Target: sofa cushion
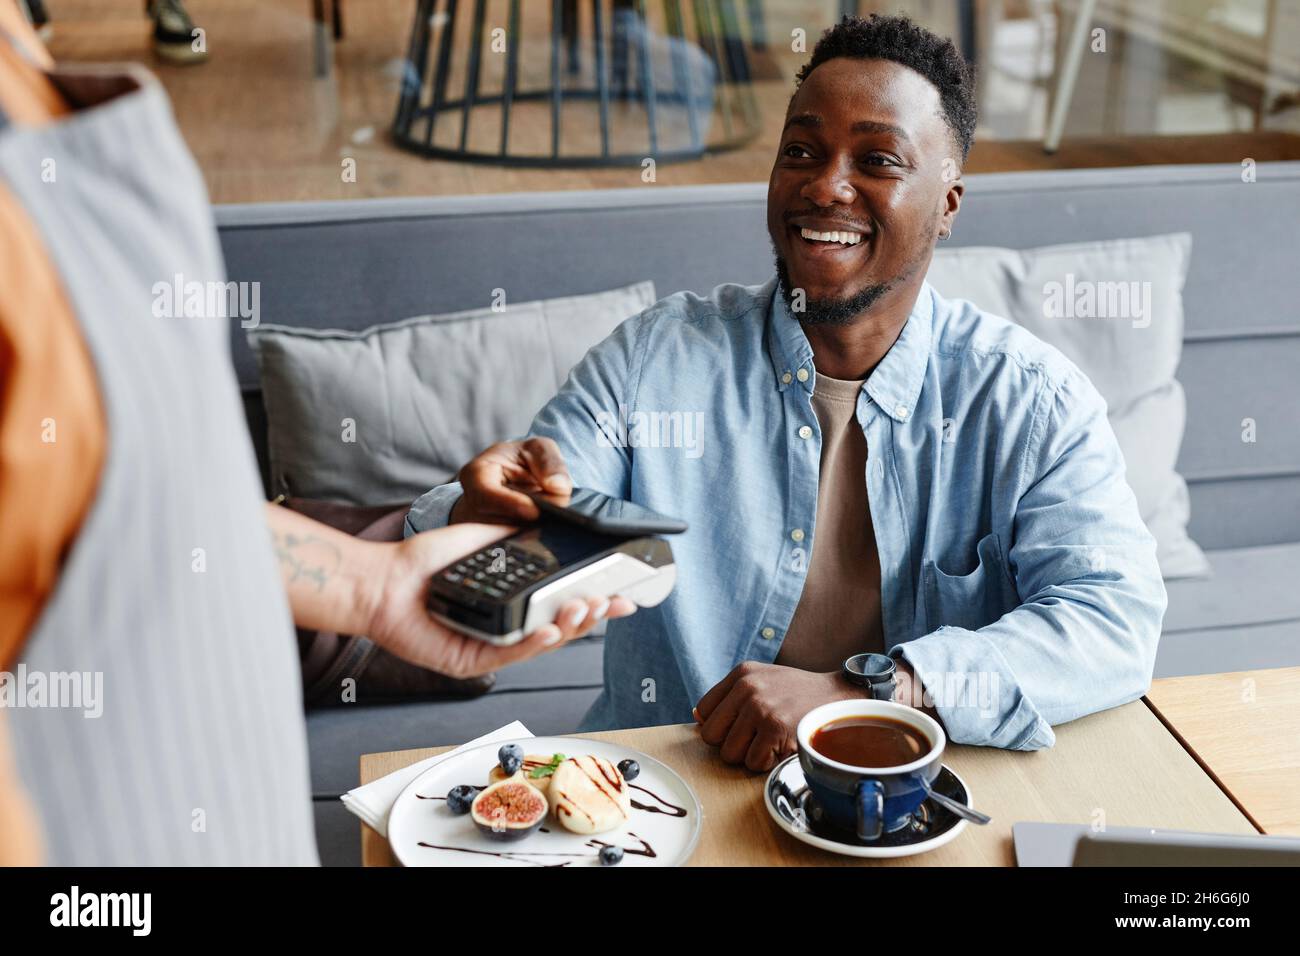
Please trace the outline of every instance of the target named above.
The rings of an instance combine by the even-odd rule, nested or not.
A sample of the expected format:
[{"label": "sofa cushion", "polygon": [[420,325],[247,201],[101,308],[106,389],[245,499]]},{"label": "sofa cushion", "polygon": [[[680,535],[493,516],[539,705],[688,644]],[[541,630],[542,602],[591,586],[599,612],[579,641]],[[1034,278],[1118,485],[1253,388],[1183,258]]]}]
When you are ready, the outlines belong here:
[{"label": "sofa cushion", "polygon": [[535,413],[548,401],[586,350],[607,336],[623,320],[654,303],[654,284],[645,282],[606,292],[409,319],[356,332],[311,329],[265,324],[247,333],[257,357],[268,424],[268,450],[271,490],[295,496],[360,505],[413,499],[451,478],[463,464],[491,443],[523,434]]},{"label": "sofa cushion", "polygon": [[1155,678],[1295,666],[1300,665],[1300,591],[1294,584],[1300,565],[1300,543],[1206,551],[1212,574],[1205,580],[1167,581],[1169,601],[1155,667]]},{"label": "sofa cushion", "polygon": [[1127,464],[1127,479],[1136,496],[1142,518],[1157,541],[1157,558],[1166,579],[1206,574],[1205,557],[1186,532],[1190,514],[1186,482],[1175,469],[1186,420],[1184,394],[1175,374],[1181,355],[1183,336],[1182,290],[1191,253],[1191,238],[1186,233],[1142,238],[1098,241],[1020,250],[992,247],[939,249],[927,278],[946,297],[969,300],[984,310],[1008,318],[1060,350],[1086,374],[1108,404],[1108,416]]},{"label": "sofa cushion", "polygon": [[1167,635],[1193,631],[1279,623],[1293,624],[1297,654],[1300,659],[1300,588],[1296,585],[1300,572],[1300,543],[1206,551],[1211,571],[1206,579],[1165,582],[1170,600],[1162,631]]},{"label": "sofa cushion", "polygon": [[1290,621],[1256,625],[1235,625],[1218,628],[1192,630],[1164,634],[1158,648],[1153,678],[1175,677],[1300,666],[1300,622]]},{"label": "sofa cushion", "polygon": [[497,672],[495,691],[583,689],[602,686],[604,636],[589,636],[570,642],[558,651],[539,655],[524,662],[504,668]]}]

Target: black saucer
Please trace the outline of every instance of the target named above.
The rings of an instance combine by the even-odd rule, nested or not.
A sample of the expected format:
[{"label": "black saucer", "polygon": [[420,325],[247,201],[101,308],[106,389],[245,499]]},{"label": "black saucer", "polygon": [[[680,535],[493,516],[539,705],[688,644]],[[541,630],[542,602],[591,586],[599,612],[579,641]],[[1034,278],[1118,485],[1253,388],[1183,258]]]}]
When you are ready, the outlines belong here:
[{"label": "black saucer", "polygon": [[[807,785],[796,755],[792,756],[774,770],[767,783],[767,800],[781,818],[795,829],[800,829],[800,818],[807,832],[826,840],[850,846],[881,848],[913,846],[927,842],[951,830],[962,821],[959,817],[927,798],[904,826],[873,841],[863,841],[852,831],[838,827],[823,818],[820,807]],[[961,780],[947,767],[943,766],[931,789],[969,806],[969,795]]]}]

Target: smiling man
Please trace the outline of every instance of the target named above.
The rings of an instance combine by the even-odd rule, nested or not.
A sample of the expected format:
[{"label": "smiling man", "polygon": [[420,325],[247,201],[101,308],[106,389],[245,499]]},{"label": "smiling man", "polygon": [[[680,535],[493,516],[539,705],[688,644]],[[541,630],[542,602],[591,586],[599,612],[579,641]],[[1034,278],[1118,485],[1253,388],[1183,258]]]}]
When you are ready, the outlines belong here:
[{"label": "smiling man", "polygon": [[[1080,371],[1056,350],[969,303],[943,300],[924,280],[936,243],[950,235],[964,191],[960,173],[976,126],[970,70],[952,45],[902,18],[845,19],[820,40],[791,100],[770,181],[767,212],[778,277],[762,287],[721,286],[706,298],[680,292],[633,318],[588,354],[535,421],[529,438],[492,447],[462,469],[459,483],[436,488],[417,502],[408,520],[411,531],[459,520],[530,520],[536,507],[505,484],[530,481],[559,493],[576,484],[686,518],[692,529],[673,543],[679,570],[677,592],[661,606],[608,627],[603,692],[585,723],[591,729],[697,720],[723,758],[762,771],[793,750],[795,726],[804,712],[831,700],[883,695],[930,710],[955,742],[1028,750],[1052,745],[1053,725],[1138,698],[1149,685],[1165,600],[1151,536],[1142,524],[1102,399]],[[696,460],[668,448],[623,447],[600,439],[598,420],[625,405],[631,411],[704,411],[707,452]]]}]

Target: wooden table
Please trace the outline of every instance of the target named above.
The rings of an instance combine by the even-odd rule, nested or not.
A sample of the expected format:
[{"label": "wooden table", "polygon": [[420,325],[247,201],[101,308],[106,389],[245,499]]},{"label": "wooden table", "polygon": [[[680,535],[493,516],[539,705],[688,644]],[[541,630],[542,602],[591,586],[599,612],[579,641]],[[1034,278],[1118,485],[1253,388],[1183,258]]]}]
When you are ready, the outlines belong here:
[{"label": "wooden table", "polygon": [[[690,865],[788,866],[795,865],[1015,865],[1011,826],[1020,820],[1152,827],[1228,833],[1254,833],[1258,828],[1144,701],[1138,701],[1055,728],[1056,747],[1038,752],[1012,752],[980,747],[950,746],[944,760],[968,783],[975,806],[995,817],[987,827],[970,826],[956,840],[928,854],[896,860],[857,860],[827,853],[798,842],[776,827],[763,806],[762,787],[766,776],[722,764],[713,749],[699,740],[694,724],[590,734],[650,754],[672,767],[692,785],[704,808],[704,827]],[[1248,741],[1251,757],[1270,753],[1271,732],[1258,731],[1249,723],[1261,716],[1289,720],[1293,741],[1300,708],[1300,668],[1285,683],[1256,674],[1257,699],[1270,701],[1266,709],[1243,708],[1233,734]],[[364,755],[359,766],[363,784],[449,747]],[[385,839],[362,824],[362,854],[364,866],[395,865]],[[1224,702],[1195,691],[1192,683],[1178,699],[1199,700],[1209,711],[1206,721],[1223,712]],[[1295,798],[1287,799],[1280,786],[1275,790],[1277,814],[1295,819]],[[1250,675],[1215,675],[1235,679],[1234,687]]]},{"label": "wooden table", "polygon": [[1149,705],[1214,780],[1219,784],[1260,831],[1271,834],[1300,836],[1300,667],[1157,680],[1148,695]]}]

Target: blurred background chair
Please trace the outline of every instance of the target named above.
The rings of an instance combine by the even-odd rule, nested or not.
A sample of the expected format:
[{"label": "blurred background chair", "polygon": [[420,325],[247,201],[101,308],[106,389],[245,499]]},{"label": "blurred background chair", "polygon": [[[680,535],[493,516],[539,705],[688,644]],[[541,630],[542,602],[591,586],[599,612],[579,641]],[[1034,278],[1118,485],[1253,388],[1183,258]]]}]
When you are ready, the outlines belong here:
[{"label": "blurred background chair", "polygon": [[[759,132],[758,108],[752,91],[749,53],[734,0],[661,0],[657,4],[646,0],[552,0],[548,36],[527,36],[521,22],[521,0],[510,0],[505,27],[489,22],[486,0],[475,0],[462,24],[463,5],[454,0],[418,0],[392,134],[398,146],[427,156],[471,162],[540,167],[642,165],[647,158],[665,162],[686,160],[745,145]],[[761,5],[749,2],[751,30],[762,29]],[[520,124],[529,124],[529,137],[514,136]],[[549,136],[537,136],[539,124],[548,126]],[[533,150],[519,149],[519,142],[531,142]],[[549,150],[537,151],[538,142],[549,143]]]}]

